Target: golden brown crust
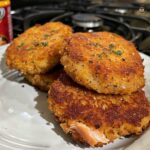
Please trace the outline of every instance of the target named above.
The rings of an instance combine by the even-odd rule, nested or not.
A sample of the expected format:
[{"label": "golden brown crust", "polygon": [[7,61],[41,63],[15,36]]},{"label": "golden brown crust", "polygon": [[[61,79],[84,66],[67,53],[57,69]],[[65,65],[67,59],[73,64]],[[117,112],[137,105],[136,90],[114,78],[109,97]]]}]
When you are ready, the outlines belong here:
[{"label": "golden brown crust", "polygon": [[51,71],[47,72],[49,73],[41,74],[37,74],[31,75],[33,74],[28,74],[24,75],[25,77],[29,82],[30,83],[34,86],[38,88],[43,91],[46,91],[46,93],[49,89],[54,80],[56,80],[62,71],[62,68],[60,67],[56,68],[58,67],[53,68]]},{"label": "golden brown crust", "polygon": [[144,69],[141,58],[136,49],[134,45],[120,36],[116,34],[108,32],[99,32],[95,33],[76,33],[71,36],[69,40],[63,56],[61,59],[61,63],[64,65],[64,69],[71,78],[80,84],[85,86],[90,89],[97,91],[98,93],[113,94],[127,94],[136,91],[144,86]]},{"label": "golden brown crust", "polygon": [[72,33],[72,28],[59,22],[50,22],[43,25],[37,25],[27,30],[13,41],[11,45],[8,48],[6,52],[6,62],[9,67],[12,68],[16,69],[20,71],[25,74],[38,74],[47,72],[52,68],[59,62],[60,58],[60,53],[62,53],[66,43],[66,38],[68,38]]},{"label": "golden brown crust", "polygon": [[[78,85],[71,80],[66,74],[62,74],[58,79],[53,82],[49,91],[49,98],[48,100],[49,104],[49,108],[54,114],[59,119],[61,126],[66,133],[72,132],[73,136],[77,140],[84,142],[84,140],[74,131],[70,129],[72,122],[81,122],[91,128],[95,130],[99,130],[100,132],[104,133],[107,138],[111,141],[119,137],[128,135],[133,134],[139,134],[148,126],[150,119],[150,105],[145,95],[144,91],[140,90],[136,92],[129,95],[109,95],[99,94],[93,91],[88,90],[83,87]],[[99,143],[98,145],[103,145],[103,143]]]}]

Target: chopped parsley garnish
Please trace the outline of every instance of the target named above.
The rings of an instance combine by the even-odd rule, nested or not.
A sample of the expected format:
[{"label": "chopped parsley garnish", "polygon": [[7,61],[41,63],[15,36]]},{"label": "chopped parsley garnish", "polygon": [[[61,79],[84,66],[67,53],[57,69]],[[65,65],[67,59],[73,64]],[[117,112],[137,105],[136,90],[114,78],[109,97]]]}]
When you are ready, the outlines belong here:
[{"label": "chopped parsley garnish", "polygon": [[33,44],[35,47],[39,46],[43,46],[44,47],[48,46],[48,42],[46,41],[42,41],[44,42],[33,42]]},{"label": "chopped parsley garnish", "polygon": [[109,43],[109,48],[111,52],[119,56],[120,56],[124,53],[120,50],[115,50],[115,46],[116,47],[112,42],[110,45]]},{"label": "chopped parsley garnish", "polygon": [[23,41],[22,43],[21,43],[16,47],[19,49],[24,46],[24,45]]},{"label": "chopped parsley garnish", "polygon": [[32,50],[34,48],[30,47],[28,48],[25,49],[27,50]]},{"label": "chopped parsley garnish", "polygon": [[48,46],[48,42],[41,42],[41,45],[45,47]]},{"label": "chopped parsley garnish", "polygon": [[124,53],[120,50],[113,50],[113,53],[119,56],[120,56]]},{"label": "chopped parsley garnish", "polygon": [[115,45],[111,43],[110,45],[109,43],[109,47],[111,51],[115,46]]},{"label": "chopped parsley garnish", "polygon": [[44,38],[48,38],[49,36],[49,34],[44,34]]}]

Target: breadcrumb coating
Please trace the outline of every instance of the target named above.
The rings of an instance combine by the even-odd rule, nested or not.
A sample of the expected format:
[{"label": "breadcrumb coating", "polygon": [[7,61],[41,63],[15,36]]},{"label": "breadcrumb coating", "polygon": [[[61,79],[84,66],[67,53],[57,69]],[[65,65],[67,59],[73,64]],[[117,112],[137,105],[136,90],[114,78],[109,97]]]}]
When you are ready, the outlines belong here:
[{"label": "breadcrumb coating", "polygon": [[93,33],[76,33],[72,35],[68,41],[68,43],[64,53],[61,59],[61,62],[64,68],[67,73],[73,80],[82,85],[90,89],[97,91],[98,93],[111,94],[129,94],[136,91],[144,86],[144,67],[142,63],[142,60],[140,56],[133,43],[126,40],[122,37],[114,33],[106,32],[97,32]]},{"label": "breadcrumb coating", "polygon": [[67,38],[72,34],[72,30],[71,27],[60,22],[50,22],[43,25],[36,25],[27,30],[18,37],[11,43],[6,52],[6,62],[9,67],[20,71],[24,74],[35,74],[46,73],[56,65],[59,63],[61,54],[63,51],[66,44],[66,38]]},{"label": "breadcrumb coating", "polygon": [[138,135],[142,133],[143,129],[144,129],[149,125],[150,119],[150,105],[145,95],[144,91],[140,90],[131,94],[127,95],[111,95],[99,94],[93,91],[87,89],[77,84],[71,80],[66,74],[62,74],[59,78],[53,82],[49,91],[49,96],[48,100],[49,104],[49,108],[54,114],[58,120],[64,132],[71,135],[75,141],[79,141],[88,144],[92,146],[101,146],[108,143],[113,141],[118,138],[129,135],[134,134]]}]

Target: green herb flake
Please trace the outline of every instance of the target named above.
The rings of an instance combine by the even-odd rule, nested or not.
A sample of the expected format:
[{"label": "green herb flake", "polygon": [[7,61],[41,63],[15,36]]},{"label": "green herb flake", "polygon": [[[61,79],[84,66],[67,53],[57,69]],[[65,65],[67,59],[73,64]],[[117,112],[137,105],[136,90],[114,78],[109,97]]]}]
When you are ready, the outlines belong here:
[{"label": "green herb flake", "polygon": [[45,47],[48,46],[48,42],[41,42],[41,45]]},{"label": "green herb flake", "polygon": [[113,50],[113,53],[119,56],[120,56],[124,53],[120,50]]},{"label": "green herb flake", "polygon": [[21,43],[16,47],[19,49],[24,46],[24,45],[23,41],[22,43]]},{"label": "green herb flake", "polygon": [[32,50],[34,48],[30,47],[28,48],[25,49],[27,50]]},{"label": "green herb flake", "polygon": [[49,36],[49,34],[44,34],[44,36],[43,34],[44,38],[48,38]]},{"label": "green herb flake", "polygon": [[115,46],[112,42],[110,45],[109,43],[109,49],[112,50],[112,49],[116,47]]}]

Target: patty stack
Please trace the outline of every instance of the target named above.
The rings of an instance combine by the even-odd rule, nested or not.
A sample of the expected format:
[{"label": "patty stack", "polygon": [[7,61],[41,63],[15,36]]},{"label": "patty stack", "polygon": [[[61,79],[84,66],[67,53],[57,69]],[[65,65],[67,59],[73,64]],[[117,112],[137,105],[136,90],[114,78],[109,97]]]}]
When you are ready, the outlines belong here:
[{"label": "patty stack", "polygon": [[[135,134],[141,134],[144,129],[149,125],[150,119],[150,106],[143,90],[144,84],[144,69],[141,58],[133,44],[116,34],[108,32],[86,33],[76,33],[72,34],[71,28],[61,23],[48,23],[42,26],[36,26],[28,30],[17,38],[14,41],[7,49],[6,57],[7,63],[10,68],[14,68],[22,72],[31,83],[42,89],[47,90],[49,89],[48,95],[49,109],[53,112],[65,133],[70,134],[73,139],[80,142],[85,143],[93,147],[98,146],[102,146],[111,142],[120,137]],[[54,68],[59,62],[60,61],[64,68],[64,71],[53,71],[58,69]]]},{"label": "patty stack", "polygon": [[57,117],[64,132],[71,135],[74,140],[86,143],[93,147],[98,146],[102,146],[113,141],[118,138],[133,134],[140,134],[148,125],[150,121],[150,106],[143,90],[141,89],[144,85],[144,69],[141,58],[133,44],[116,34],[107,32],[98,32],[96,33],[74,33],[68,40],[68,42],[62,57],[61,58],[61,62],[64,67],[65,72],[57,80],[53,82],[49,91],[49,108],[55,115]]}]

